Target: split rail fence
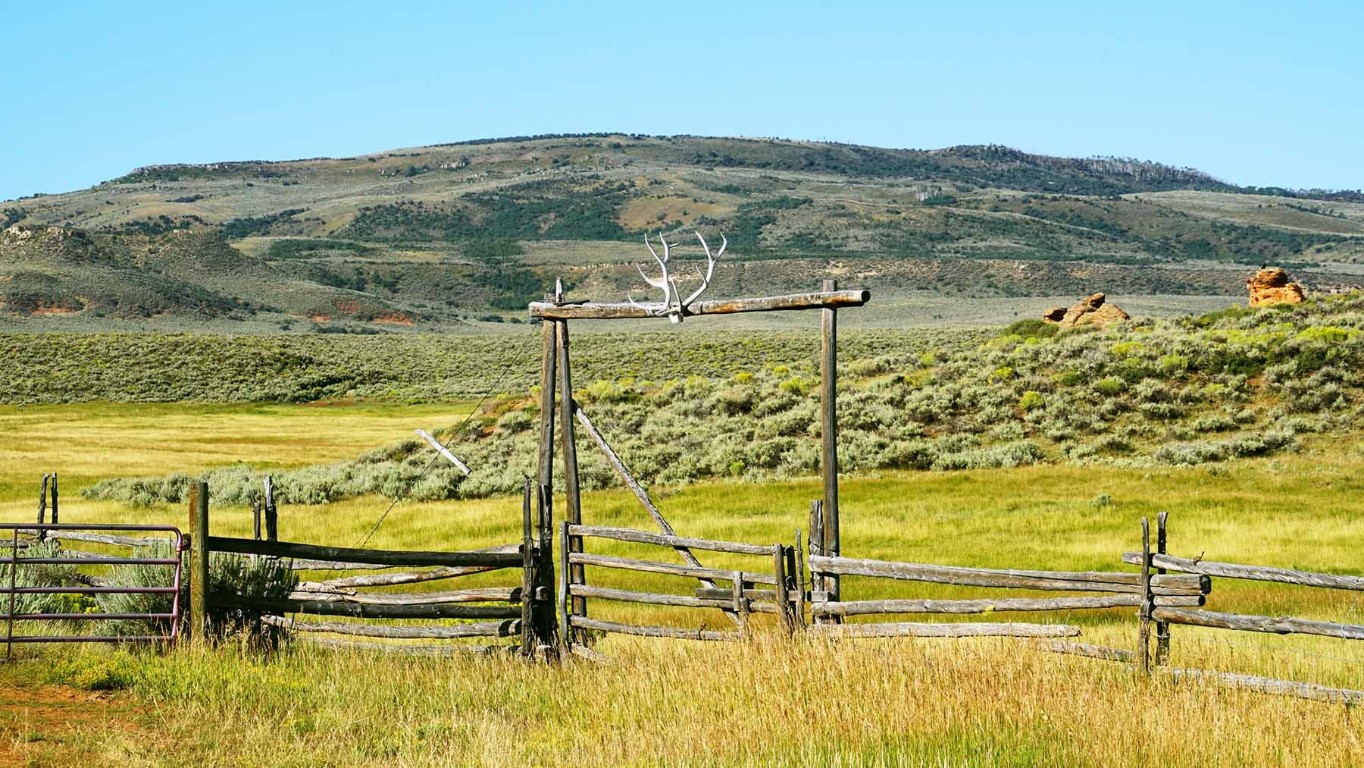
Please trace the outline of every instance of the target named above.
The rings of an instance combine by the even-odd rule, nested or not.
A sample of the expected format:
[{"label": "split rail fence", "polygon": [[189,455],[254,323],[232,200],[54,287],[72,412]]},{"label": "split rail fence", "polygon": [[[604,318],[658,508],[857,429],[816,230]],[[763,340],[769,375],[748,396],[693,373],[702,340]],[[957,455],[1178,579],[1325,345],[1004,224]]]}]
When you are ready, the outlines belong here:
[{"label": "split rail fence", "polygon": [[[554,646],[552,537],[542,520],[533,520],[527,485],[522,541],[471,551],[421,551],[368,549],[218,536],[210,532],[207,484],[201,482],[191,488],[191,628],[207,632],[214,605],[260,613],[262,622],[308,637],[311,643],[336,647],[368,647],[425,654],[519,649],[528,655]],[[215,552],[286,560],[294,570],[317,571],[365,570],[370,572],[302,583],[284,599],[271,599],[205,590],[210,560]],[[500,585],[438,591],[363,591],[455,579],[498,571],[515,571],[516,576]],[[447,641],[470,639],[519,638],[519,644],[471,646],[444,644],[411,645],[402,641]]]}]

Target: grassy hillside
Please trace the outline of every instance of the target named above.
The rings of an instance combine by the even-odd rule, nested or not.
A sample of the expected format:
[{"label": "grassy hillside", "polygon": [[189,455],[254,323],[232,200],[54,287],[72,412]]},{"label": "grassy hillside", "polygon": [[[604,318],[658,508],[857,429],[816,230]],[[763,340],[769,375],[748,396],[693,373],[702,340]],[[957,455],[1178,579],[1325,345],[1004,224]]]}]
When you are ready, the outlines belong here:
[{"label": "grassy hillside", "polygon": [[[1364,425],[1364,294],[1354,293],[1298,305],[1261,309],[1239,308],[1179,320],[1123,323],[1102,331],[1063,331],[1035,320],[1020,321],[984,343],[928,344],[913,336],[872,336],[846,350],[839,401],[841,467],[852,472],[898,469],[939,470],[1006,467],[1056,461],[1144,466],[1198,464],[1292,450],[1302,434],[1350,432]],[[671,486],[712,478],[771,479],[813,475],[819,468],[818,375],[809,353],[781,354],[762,338],[738,336],[720,346],[722,363],[671,376],[648,355],[607,347],[610,366],[577,370],[577,399],[644,483]],[[368,493],[403,494],[430,499],[478,497],[519,491],[523,473],[533,471],[539,400],[525,393],[497,398],[447,436],[476,472],[467,478],[443,466],[424,474],[430,451],[416,441],[388,446],[350,462],[284,473],[276,485],[291,502],[316,503]],[[180,500],[190,479],[181,477],[143,481],[110,481],[92,491],[97,497]],[[614,484],[614,475],[591,443],[580,436],[583,486],[596,489]],[[223,501],[239,500],[252,480],[249,466],[218,471],[210,480]],[[594,378],[600,370],[612,370],[613,378]],[[601,353],[583,358],[600,365]]]},{"label": "grassy hillside", "polygon": [[71,327],[74,318],[154,316],[189,322],[228,317],[307,327],[308,322],[369,328],[515,317],[558,276],[592,298],[618,300],[643,288],[632,265],[649,258],[637,240],[648,231],[727,233],[729,267],[713,292],[772,292],[846,272],[883,297],[946,292],[986,297],[1105,293],[1238,295],[1248,266],[1270,261],[1299,267],[1310,289],[1364,286],[1364,200],[1352,194],[1302,194],[1235,187],[1191,170],[1129,160],[1052,158],[996,147],[902,150],[778,140],[592,135],[497,140],[403,150],[353,158],[147,167],[84,191],[0,203],[0,224],[11,228],[0,243],[0,310],[15,317],[51,317],[41,327]]}]

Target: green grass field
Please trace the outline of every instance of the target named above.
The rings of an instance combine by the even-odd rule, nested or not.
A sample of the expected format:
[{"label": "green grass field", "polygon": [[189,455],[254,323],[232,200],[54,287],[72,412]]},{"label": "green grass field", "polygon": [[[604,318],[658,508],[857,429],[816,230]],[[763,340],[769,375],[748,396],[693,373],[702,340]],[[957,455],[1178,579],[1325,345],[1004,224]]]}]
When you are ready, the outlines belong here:
[{"label": "green grass field", "polygon": [[[116,727],[45,729],[22,704],[0,709],[0,752],[37,766],[93,763],[275,765],[577,764],[1112,765],[1131,763],[1341,765],[1364,761],[1364,747],[1347,708],[1138,677],[1108,663],[1044,654],[1024,641],[783,641],[762,631],[753,643],[730,646],[611,637],[597,646],[613,663],[543,667],[509,659],[416,659],[298,648],[264,660],[230,647],[165,655],[89,650],[22,651],[18,662],[0,668],[0,685],[41,693],[48,684],[115,689]],[[1359,574],[1358,543],[1364,535],[1364,445],[1357,434],[1310,437],[1298,453],[1204,467],[1130,468],[1051,465],[953,472],[888,472],[850,476],[842,482],[843,554],[850,556],[994,567],[1117,570],[1119,553],[1139,547],[1139,517],[1170,511],[1172,553],[1214,559]],[[139,508],[78,497],[80,485],[114,474],[157,474],[250,460],[258,466],[285,467],[344,457],[460,414],[468,405],[363,405],[303,406],[75,405],[0,410],[0,517],[31,520],[41,471],[62,472],[64,521],[181,523],[186,515],[180,504]],[[792,542],[820,485],[812,478],[770,483],[723,482],[653,490],[665,513],[682,534],[763,543]],[[1363,658],[1349,641],[1225,633],[1175,627],[1172,663],[1272,675],[1339,686],[1364,688]],[[374,546],[462,549],[514,540],[519,533],[519,499],[504,498],[399,504],[370,541]],[[1349,593],[1216,581],[1209,608],[1360,623],[1361,598]],[[343,545],[357,544],[388,504],[386,498],[362,497],[331,505],[283,507],[280,528],[285,539]],[[1083,626],[1086,641],[1133,648],[1137,624],[1128,611],[1047,616]],[[647,516],[625,491],[587,493],[583,515],[589,523],[649,528]],[[893,588],[849,577],[846,596],[990,596],[992,591],[937,587]],[[694,626],[699,616],[684,610],[611,608],[597,601],[593,616]],[[684,592],[693,585],[589,573],[594,584]],[[214,532],[241,534],[250,528],[245,507],[216,506]],[[593,551],[647,554],[624,546]]]}]

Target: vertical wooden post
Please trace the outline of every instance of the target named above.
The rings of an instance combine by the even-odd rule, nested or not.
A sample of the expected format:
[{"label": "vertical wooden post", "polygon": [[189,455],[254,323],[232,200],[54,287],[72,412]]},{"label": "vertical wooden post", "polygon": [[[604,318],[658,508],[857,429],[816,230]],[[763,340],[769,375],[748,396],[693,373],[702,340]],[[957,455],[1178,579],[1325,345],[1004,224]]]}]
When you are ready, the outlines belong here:
[{"label": "vertical wooden post", "polygon": [[253,540],[259,541],[262,537],[262,509],[263,503],[261,497],[252,494],[250,500],[252,512],[253,526]]},{"label": "vertical wooden post", "polygon": [[[788,585],[785,597],[793,612],[792,619],[792,629],[804,629],[804,594],[802,580],[800,576],[798,550],[800,546],[799,541],[799,530],[796,534],[797,540],[796,545],[782,548],[785,559],[785,572]],[[795,592],[796,596],[793,602],[790,597],[791,590]]]},{"label": "vertical wooden post", "polygon": [[1150,551],[1150,532],[1149,519],[1143,516],[1142,521],[1142,600],[1140,610],[1140,619],[1138,643],[1138,653],[1141,671],[1149,676],[1150,670],[1150,649],[1149,645],[1151,614],[1153,602],[1150,567],[1151,562]]},{"label": "vertical wooden post", "polygon": [[[48,489],[50,476],[44,472],[42,479],[40,490],[40,496],[37,514],[37,524],[41,526],[45,523],[47,505]],[[37,538],[40,542],[46,539],[46,531],[40,529],[37,533]]]},{"label": "vertical wooden post", "polygon": [[532,605],[535,591],[535,561],[533,552],[531,494],[531,480],[526,478],[523,484],[523,532],[521,549],[523,572],[521,602],[521,617],[522,655],[532,659],[536,647]]},{"label": "vertical wooden post", "polygon": [[[839,508],[837,441],[836,387],[837,383],[837,316],[835,308],[822,309],[821,399],[822,469],[824,485],[822,522],[822,547],[824,556],[837,557],[840,553]],[[840,592],[838,576],[825,576],[825,587],[830,601],[838,601]],[[823,291],[828,292],[837,290],[837,281],[829,279],[823,282]]]},{"label": "vertical wooden post", "polygon": [[207,640],[209,636],[208,627],[209,617],[208,594],[209,568],[209,498],[208,483],[198,480],[190,486],[189,507],[191,538],[190,605],[189,629],[196,637]]},{"label": "vertical wooden post", "polygon": [[538,497],[541,509],[541,517],[552,525],[552,494],[554,450],[557,343],[558,322],[546,320],[542,324],[543,349],[540,406],[540,433],[538,449],[538,488],[542,489]]},{"label": "vertical wooden post", "polygon": [[55,525],[59,524],[59,502],[58,473],[51,473],[51,523]]},{"label": "vertical wooden post", "polygon": [[263,504],[266,541],[278,541],[278,520],[277,507],[273,490],[273,476],[267,475],[264,479],[264,489],[265,495]]},{"label": "vertical wooden post", "polygon": [[560,562],[558,588],[558,600],[559,640],[562,654],[567,655],[571,650],[573,639],[570,624],[570,586],[572,579],[569,561],[568,536],[568,522],[563,520],[560,524]]},{"label": "vertical wooden post", "polygon": [[801,531],[797,528],[794,546],[791,551],[793,564],[791,571],[794,575],[795,588],[797,592],[796,607],[796,616],[798,627],[803,630],[807,627],[806,614],[806,603],[807,597],[805,575],[805,560],[801,536]]},{"label": "vertical wooden post", "polygon": [[[576,406],[573,400],[570,359],[568,324],[564,321],[559,324],[557,335],[560,425],[560,439],[563,464],[566,508],[565,517],[570,524],[576,525],[581,524],[581,505],[574,422],[574,410]],[[572,596],[571,601],[574,615],[585,616],[587,609],[585,597]],[[569,552],[582,552],[582,542],[580,537],[569,536]],[[571,568],[575,583],[581,583],[583,566],[574,564]]]},{"label": "vertical wooden post", "polygon": [[732,609],[735,615],[739,620],[739,629],[741,633],[746,635],[749,630],[749,607],[747,599],[744,594],[745,584],[742,571],[735,570],[732,575]]},{"label": "vertical wooden post", "polygon": [[[1167,664],[1169,659],[1170,630],[1168,622],[1159,621],[1155,622],[1156,638],[1155,665],[1159,667]],[[1167,554],[1167,512],[1161,510],[1157,517],[1157,553],[1162,555]],[[1165,574],[1167,569],[1157,568],[1157,574]]]},{"label": "vertical wooden post", "polygon": [[[814,557],[824,555],[823,544],[823,501],[814,499],[811,503],[809,526],[809,556]],[[821,572],[815,571],[812,564],[811,569],[811,581],[812,603],[820,603],[825,601],[825,579]],[[820,616],[814,619],[815,623],[828,623],[830,617]]]},{"label": "vertical wooden post", "polygon": [[787,582],[786,560],[784,547],[780,544],[773,544],[773,564],[775,581],[774,590],[774,600],[777,613],[782,628],[789,636],[794,630],[794,624],[789,597],[789,586]]}]

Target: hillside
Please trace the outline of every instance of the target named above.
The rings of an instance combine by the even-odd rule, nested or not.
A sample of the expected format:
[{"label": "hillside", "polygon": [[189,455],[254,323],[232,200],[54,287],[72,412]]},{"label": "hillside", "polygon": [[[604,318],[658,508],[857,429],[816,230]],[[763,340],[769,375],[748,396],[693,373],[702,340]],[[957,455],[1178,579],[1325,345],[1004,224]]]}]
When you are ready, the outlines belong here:
[{"label": "hillside", "polygon": [[648,231],[726,233],[731,245],[714,294],[804,289],[828,274],[844,275],[884,297],[950,294],[980,297],[1065,296],[1103,290],[1111,294],[1239,296],[1248,266],[1271,262],[1296,266],[1310,289],[1364,286],[1364,199],[1352,193],[1307,193],[1239,188],[1195,171],[1133,160],[1048,158],[995,146],[905,150],[777,140],[593,135],[509,139],[435,146],[351,158],[153,166],[76,193],[37,196],[0,204],[0,311],[32,328],[96,329],[150,316],[165,324],[234,321],[257,330],[328,328],[355,330],[512,319],[560,275],[578,295],[617,300],[641,287],[632,265],[648,257],[638,239]]},{"label": "hillside", "polygon": [[[919,335],[887,336],[846,351],[839,397],[840,464],[851,473],[888,469],[944,470],[1061,462],[1127,465],[1198,464],[1293,450],[1303,434],[1324,433],[1352,440],[1364,423],[1364,294],[1353,293],[1291,306],[1258,309],[1235,308],[1195,317],[1117,325],[1103,331],[1063,331],[1035,320],[1020,321],[982,343],[962,336],[934,343]],[[818,370],[790,339],[786,347],[724,357],[698,369],[710,375],[658,375],[648,362],[615,353],[615,378],[596,378],[602,369],[580,370],[575,398],[645,484],[677,485],[713,478],[773,479],[815,474],[819,463]],[[424,499],[466,498],[517,492],[535,460],[539,400],[521,393],[494,399],[473,418],[443,435],[476,471],[467,479],[445,464],[426,474],[431,450],[418,440],[380,448],[356,461],[277,474],[275,487],[294,503],[317,503],[365,493],[405,494]],[[104,482],[89,493],[130,501],[181,501],[190,477]],[[591,441],[579,434],[584,488],[608,487],[617,481]],[[227,503],[238,503],[256,480],[249,466],[213,472],[211,484]],[[719,373],[726,360],[733,373]]]}]

